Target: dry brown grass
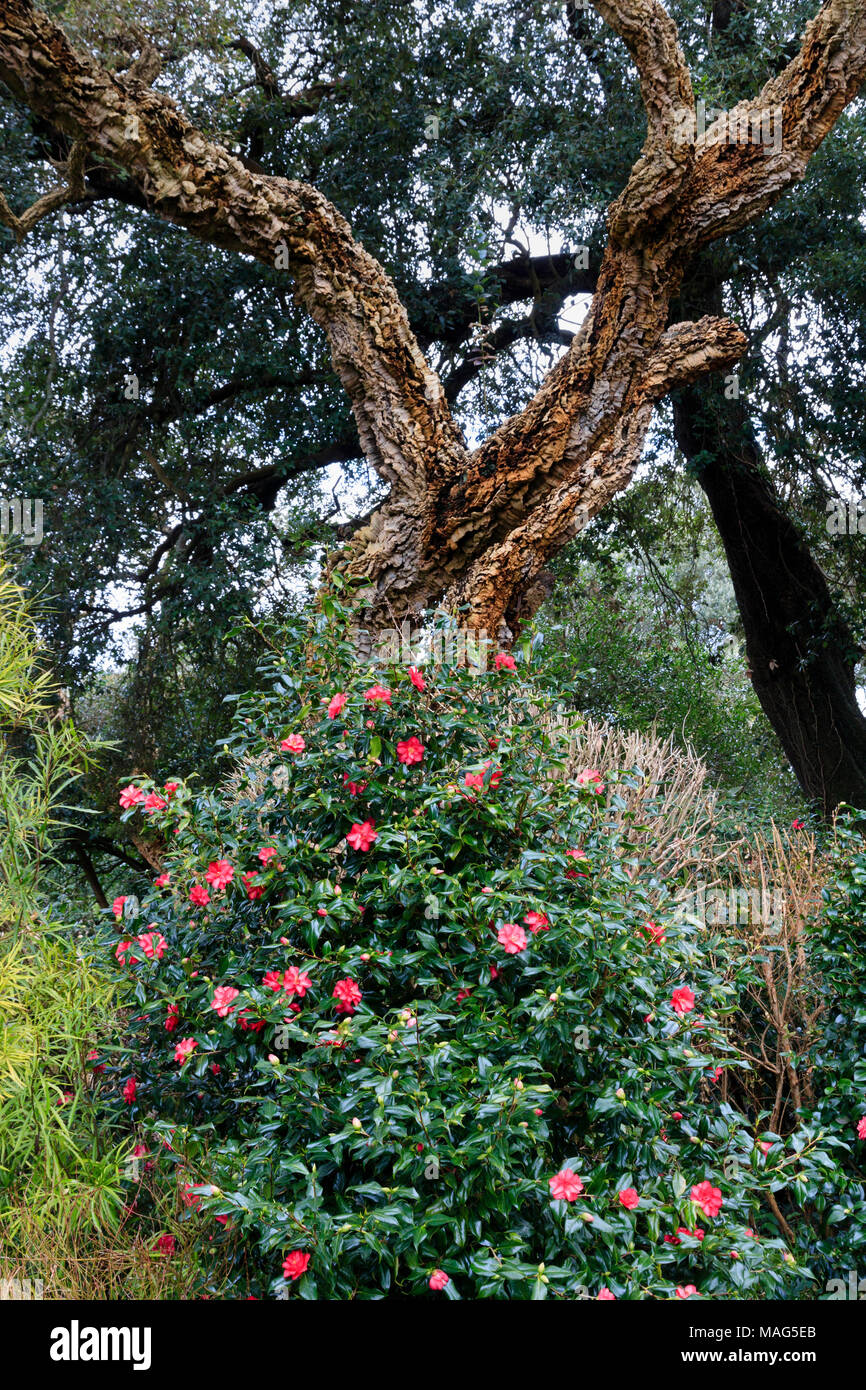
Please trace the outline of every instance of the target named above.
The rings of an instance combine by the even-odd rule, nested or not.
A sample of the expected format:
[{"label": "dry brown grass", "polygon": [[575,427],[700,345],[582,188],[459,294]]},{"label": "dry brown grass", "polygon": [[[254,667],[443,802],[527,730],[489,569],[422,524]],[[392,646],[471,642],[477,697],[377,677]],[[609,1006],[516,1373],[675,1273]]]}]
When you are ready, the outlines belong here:
[{"label": "dry brown grass", "polygon": [[178,1242],[174,1254],[166,1255],[153,1251],[154,1235],[133,1216],[127,1217],[114,1232],[84,1230],[74,1225],[36,1223],[25,1209],[15,1211],[16,1236],[13,1249],[0,1232],[0,1281],[41,1281],[43,1300],[154,1301],[195,1299],[199,1277],[187,1243],[188,1231],[181,1227],[170,1228]]}]

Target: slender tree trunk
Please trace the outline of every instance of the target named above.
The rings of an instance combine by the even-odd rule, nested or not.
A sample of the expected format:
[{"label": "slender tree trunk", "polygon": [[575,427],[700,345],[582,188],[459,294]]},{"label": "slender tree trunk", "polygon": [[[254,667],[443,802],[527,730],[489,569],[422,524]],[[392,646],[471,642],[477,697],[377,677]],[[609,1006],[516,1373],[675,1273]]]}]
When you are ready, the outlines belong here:
[{"label": "slender tree trunk", "polygon": [[744,629],[752,683],[759,700],[790,761],[804,793],[829,816],[842,800],[866,808],[866,722],[855,697],[855,665],[858,653],[854,639],[831,594],[825,578],[798,529],[782,507],[762,457],[742,399],[728,399],[716,380],[684,389],[673,397],[676,440],[691,465],[707,498],[723,544]]}]

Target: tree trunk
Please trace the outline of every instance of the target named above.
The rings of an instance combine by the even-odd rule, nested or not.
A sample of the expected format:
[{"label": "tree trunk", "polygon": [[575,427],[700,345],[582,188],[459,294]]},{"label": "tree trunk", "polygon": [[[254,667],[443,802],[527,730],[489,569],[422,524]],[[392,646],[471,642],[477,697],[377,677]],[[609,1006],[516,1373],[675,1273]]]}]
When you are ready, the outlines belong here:
[{"label": "tree trunk", "polygon": [[[866,75],[866,14],[863,0],[829,0],[806,28],[800,53],[760,91],[698,134],[691,78],[673,21],[658,0],[594,0],[595,7],[623,41],[638,74],[647,121],[646,141],[624,189],[608,210],[608,240],[592,304],[580,331],[531,402],[472,453],[467,448],[439,379],[425,359],[392,282],[325,197],[307,184],[255,172],[193,127],[168,96],[150,89],[159,58],[148,52],[124,75],[112,74],[70,43],[59,24],[24,0],[0,0],[0,79],[60,138],[73,142],[66,184],[18,216],[0,195],[0,217],[20,235],[55,208],[87,196],[106,170],[123,177],[128,199],[206,242],[258,259],[292,277],[296,299],[328,337],[335,370],[351,400],[362,452],[391,489],[388,499],[331,564],[368,585],[372,626],[383,626],[441,600],[464,607],[466,624],[505,640],[543,597],[546,562],[632,478],[655,404],[672,389],[738,360],[746,338],[733,322],[713,317],[666,326],[684,267],[702,247],[756,219],[796,182]],[[767,111],[782,115],[773,147],[729,135],[761,127]]]},{"label": "tree trunk", "polygon": [[804,794],[829,816],[841,801],[866,808],[866,722],[855,695],[855,664],[859,654],[851,632],[833,600],[825,578],[793,521],[783,510],[763,460],[742,399],[727,399],[716,382],[687,388],[673,397],[676,439],[706,495],[723,544],[744,629],[752,683],[762,707],[792,765]]}]

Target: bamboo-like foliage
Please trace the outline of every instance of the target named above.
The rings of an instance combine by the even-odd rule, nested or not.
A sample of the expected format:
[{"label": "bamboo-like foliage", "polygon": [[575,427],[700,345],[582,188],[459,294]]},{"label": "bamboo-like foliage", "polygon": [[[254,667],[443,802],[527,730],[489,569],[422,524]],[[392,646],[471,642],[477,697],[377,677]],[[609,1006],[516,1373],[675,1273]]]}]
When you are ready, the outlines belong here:
[{"label": "bamboo-like foliage", "polygon": [[79,733],[65,711],[36,632],[28,601],[0,552],[0,933],[17,928],[36,910],[39,880],[52,859],[52,839],[66,806],[63,801],[73,783],[88,770],[101,746]]}]

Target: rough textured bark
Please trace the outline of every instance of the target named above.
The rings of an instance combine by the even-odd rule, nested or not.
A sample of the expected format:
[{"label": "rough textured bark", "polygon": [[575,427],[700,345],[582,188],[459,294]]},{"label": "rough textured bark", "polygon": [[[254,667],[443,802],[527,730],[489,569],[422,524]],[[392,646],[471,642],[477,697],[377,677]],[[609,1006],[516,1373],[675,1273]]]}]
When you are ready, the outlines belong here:
[{"label": "rough textured bark", "polygon": [[688,460],[700,460],[695,474],[708,499],[725,551],[744,629],[751,680],[757,696],[792,765],[805,795],[829,815],[841,801],[866,807],[866,721],[856,700],[855,673],[857,646],[829,591],[826,579],[792,520],[784,512],[762,458],[742,400],[727,400],[719,389],[703,385],[686,389],[674,398],[676,440]]},{"label": "rough textured bark", "polygon": [[647,118],[647,139],[627,184],[609,212],[609,238],[592,304],[581,330],[530,404],[470,454],[449,410],[443,386],[424,358],[391,282],[328,200],[308,185],[252,171],[192,127],[169,98],[150,90],[136,65],[125,75],[111,74],[71,46],[59,26],[24,0],[0,0],[0,79],[53,130],[86,147],[85,188],[99,189],[106,168],[121,172],[127,188],[147,209],[211,243],[278,265],[283,252],[298,301],[328,335],[335,368],[350,397],[364,454],[392,489],[389,498],[332,563],[370,583],[374,619],[402,615],[442,598],[468,604],[471,622],[495,635],[513,629],[544,593],[544,563],[575,533],[575,514],[594,516],[633,476],[655,402],[672,388],[738,359],[746,341],[735,325],[716,316],[668,327],[668,313],[685,265],[698,247],[756,218],[795,182],[866,74],[866,16],[862,0],[830,0],[807,28],[800,54],[756,98],[735,108],[734,117],[782,107],[782,148],[717,143],[716,125],[697,139],[683,138],[679,112],[693,107],[691,83],[672,21],[657,0],[597,0],[596,7],[623,40],[638,71]]}]

